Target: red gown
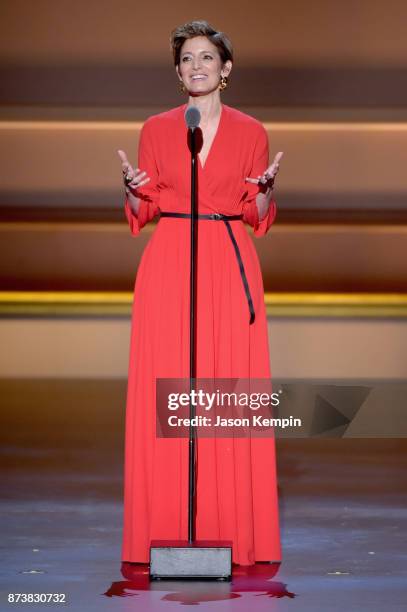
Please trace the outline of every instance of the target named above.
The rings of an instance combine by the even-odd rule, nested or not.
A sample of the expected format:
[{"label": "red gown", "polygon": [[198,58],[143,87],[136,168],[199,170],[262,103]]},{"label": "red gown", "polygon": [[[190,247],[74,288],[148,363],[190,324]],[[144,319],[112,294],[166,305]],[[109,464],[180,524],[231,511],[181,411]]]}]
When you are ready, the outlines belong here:
[{"label": "red gown", "polygon": [[[189,277],[190,219],[162,217],[144,250],[136,276],[133,300],[126,410],[122,561],[148,563],[150,539],[188,539],[188,439],[155,438],[155,378],[189,378]],[[271,378],[262,274],[255,248],[244,223],[250,224],[256,236],[262,236],[268,231],[276,215],[276,206],[273,200],[267,215],[260,223],[255,198],[258,186],[244,181],[246,177],[258,177],[268,166],[268,137],[263,125],[256,119],[223,103],[219,125],[204,166],[198,161],[199,213],[244,214],[243,220],[229,221],[243,260],[255,312],[255,322],[249,326],[249,307],[234,248],[223,221],[199,220],[197,310],[197,377]],[[257,561],[281,561],[274,438],[202,438],[197,440],[197,484],[196,539],[232,540],[234,564],[250,565]],[[142,227],[162,211],[190,212],[190,158],[184,114],[187,104],[150,117],[143,125],[140,137],[138,167],[147,171],[151,180],[141,188],[142,198],[137,217],[132,211],[126,198],[125,211],[132,235],[137,236]]]}]

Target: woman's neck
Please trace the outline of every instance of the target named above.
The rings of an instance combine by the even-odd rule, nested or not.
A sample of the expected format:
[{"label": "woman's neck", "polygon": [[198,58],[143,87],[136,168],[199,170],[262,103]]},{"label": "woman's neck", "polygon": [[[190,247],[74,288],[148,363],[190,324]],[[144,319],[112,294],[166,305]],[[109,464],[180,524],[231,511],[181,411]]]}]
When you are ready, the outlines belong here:
[{"label": "woman's neck", "polygon": [[201,115],[201,120],[200,125],[206,126],[213,121],[215,122],[221,113],[222,105],[220,97],[219,92],[215,92],[206,96],[190,96],[187,105],[188,107],[195,106],[200,111]]}]

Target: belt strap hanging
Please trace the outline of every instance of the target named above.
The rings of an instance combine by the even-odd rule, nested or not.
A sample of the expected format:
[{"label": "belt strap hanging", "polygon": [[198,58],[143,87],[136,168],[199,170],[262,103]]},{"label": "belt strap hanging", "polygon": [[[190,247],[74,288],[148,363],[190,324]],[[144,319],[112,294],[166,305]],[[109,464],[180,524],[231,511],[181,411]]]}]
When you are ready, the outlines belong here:
[{"label": "belt strap hanging", "polygon": [[[238,263],[239,269],[245,292],[248,304],[250,315],[249,325],[251,325],[255,319],[255,312],[245,271],[239,248],[235,238],[229,220],[238,220],[243,218],[243,214],[237,215],[225,215],[218,213],[211,214],[199,214],[195,217],[199,219],[216,220],[222,220],[225,224],[229,235],[233,245]],[[170,212],[161,211],[160,217],[191,218],[191,214],[189,213]]]}]

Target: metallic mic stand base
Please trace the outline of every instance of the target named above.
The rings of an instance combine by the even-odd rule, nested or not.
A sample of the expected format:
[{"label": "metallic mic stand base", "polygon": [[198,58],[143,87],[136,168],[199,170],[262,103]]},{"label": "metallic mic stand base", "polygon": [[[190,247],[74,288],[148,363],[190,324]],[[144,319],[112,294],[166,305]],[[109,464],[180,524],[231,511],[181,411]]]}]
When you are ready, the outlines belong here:
[{"label": "metallic mic stand base", "polygon": [[204,540],[191,542],[185,541],[161,541],[157,540],[151,542],[150,553],[150,580],[173,579],[208,579],[230,581],[232,576],[232,541],[208,541]]}]

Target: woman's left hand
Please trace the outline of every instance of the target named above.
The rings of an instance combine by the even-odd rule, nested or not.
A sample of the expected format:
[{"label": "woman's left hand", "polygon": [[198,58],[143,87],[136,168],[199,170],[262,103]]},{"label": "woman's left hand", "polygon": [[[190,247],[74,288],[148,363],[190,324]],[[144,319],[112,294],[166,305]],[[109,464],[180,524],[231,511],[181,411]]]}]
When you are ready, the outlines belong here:
[{"label": "woman's left hand", "polygon": [[270,194],[274,185],[275,178],[278,172],[279,168],[279,163],[283,155],[283,152],[278,152],[275,157],[273,163],[268,167],[264,173],[256,178],[252,178],[248,177],[244,180],[251,183],[258,184],[259,186],[259,192],[265,193],[269,192]]}]

